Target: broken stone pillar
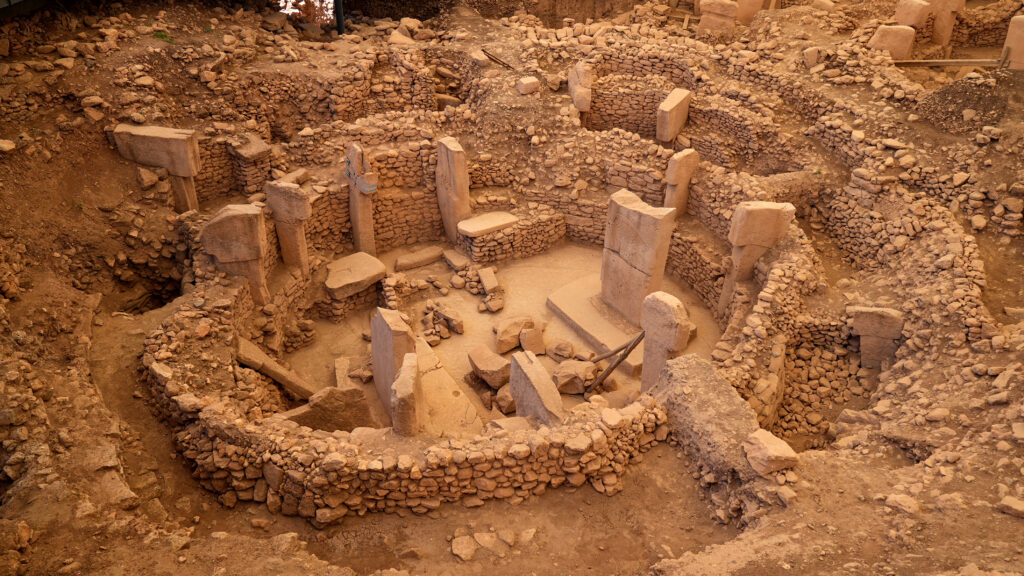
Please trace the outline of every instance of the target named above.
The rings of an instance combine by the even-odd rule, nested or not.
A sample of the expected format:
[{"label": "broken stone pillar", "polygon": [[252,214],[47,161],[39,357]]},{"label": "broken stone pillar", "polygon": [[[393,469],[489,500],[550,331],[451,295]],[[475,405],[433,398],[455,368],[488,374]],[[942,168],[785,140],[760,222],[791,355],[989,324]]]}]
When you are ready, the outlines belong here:
[{"label": "broken stone pillar", "polygon": [[861,365],[868,368],[878,368],[892,359],[899,345],[899,340],[902,336],[904,320],[903,314],[899,311],[891,308],[858,306],[849,306],[846,311],[849,316],[853,334],[860,337]]},{"label": "broken stone pillar", "polygon": [[894,60],[907,60],[911,55],[915,34],[914,27],[900,25],[881,25],[868,42],[868,47],[878,50],[888,51]]},{"label": "broken stone pillar", "polygon": [[572,99],[574,106],[581,112],[589,112],[592,101],[592,87],[594,79],[594,74],[591,66],[583,62],[579,62],[570,70],[567,81],[569,93]]},{"label": "broken stone pillar", "polygon": [[689,108],[692,97],[692,93],[688,90],[677,88],[672,90],[658,108],[656,120],[656,139],[662,142],[671,142],[676,138],[687,121]]},{"label": "broken stone pillar", "polygon": [[550,375],[533,352],[517,352],[512,355],[510,377],[510,391],[515,402],[517,416],[533,417],[543,424],[548,426],[560,424],[564,415],[561,397]]},{"label": "broken stone pillar", "polygon": [[[371,321],[371,346],[374,382],[381,402],[388,408],[391,406],[392,386],[407,354],[415,353],[415,340],[406,318],[401,312],[378,307]],[[416,372],[416,363],[413,359],[412,370]],[[394,422],[394,414],[389,410]]]},{"label": "broken stone pillar", "polygon": [[795,214],[795,207],[789,203],[779,203],[760,201],[748,201],[739,203],[732,217],[728,238],[732,246],[731,266],[719,303],[719,311],[723,313],[732,299],[736,283],[751,279],[756,261],[782,238],[786,235]]},{"label": "broken stone pillar", "polygon": [[136,126],[121,124],[114,129],[113,137],[121,155],[125,158],[145,165],[165,168],[169,172],[174,199],[175,210],[180,213],[190,210],[197,210],[199,206],[194,182],[194,178],[201,166],[197,135],[193,130],[189,130],[155,126]]},{"label": "broken stone pillar", "polygon": [[647,392],[657,383],[657,379],[667,361],[683,352],[687,346],[693,326],[689,320],[686,308],[679,299],[665,292],[660,291],[649,294],[644,300],[641,326],[645,332],[641,392]]},{"label": "broken stone pillar", "polygon": [[601,296],[603,301],[635,325],[640,324],[643,299],[650,293],[658,290],[661,286],[674,224],[675,208],[650,206],[630,191],[623,189],[610,196],[601,274]]},{"label": "broken stone pillar", "polygon": [[347,148],[346,161],[346,175],[349,185],[350,218],[352,225],[354,245],[357,251],[366,253],[372,256],[376,256],[373,211],[373,199],[377,189],[378,177],[372,170],[361,145],[353,141]]},{"label": "broken stone pillar", "polygon": [[697,30],[698,37],[709,36],[719,38],[728,38],[732,36],[735,29],[735,22],[738,12],[737,2],[730,0],[701,0],[700,5],[700,12],[701,18]]},{"label": "broken stone pillar", "polygon": [[931,14],[931,4],[926,0],[899,0],[896,5],[894,19],[898,25],[909,26],[919,28],[925,24],[929,15]]},{"label": "broken stone pillar", "polygon": [[310,271],[308,248],[305,235],[304,223],[312,214],[311,199],[301,187],[293,183],[275,181],[266,183],[265,189],[267,206],[271,209],[283,261],[287,265],[299,268],[304,276],[308,276]]},{"label": "broken stone pillar", "polygon": [[737,0],[737,20],[742,24],[748,26],[752,23],[757,14],[762,8],[762,0]]},{"label": "broken stone pillar", "polygon": [[686,149],[675,153],[670,159],[666,171],[666,179],[667,185],[665,194],[664,207],[676,208],[676,217],[682,216],[687,209],[690,183],[699,166],[700,158],[699,153],[693,149]]},{"label": "broken stone pillar", "polygon": [[1015,70],[1024,70],[1024,15],[1013,16],[1010,22],[1004,46],[1004,48],[1009,49],[1008,62],[1008,68]]},{"label": "broken stone pillar", "polygon": [[[391,417],[392,427],[395,434],[406,436],[416,435],[419,430],[419,426],[416,393],[418,387],[419,369],[417,356],[414,351],[400,356],[400,368],[388,391],[388,395],[380,397]],[[376,373],[376,357],[374,364]]]},{"label": "broken stone pillar", "polygon": [[466,154],[459,142],[454,137],[446,137],[438,140],[436,173],[437,195],[442,221],[448,240],[455,243],[458,239],[458,223],[466,219],[471,216],[468,168]]},{"label": "broken stone pillar", "polygon": [[252,204],[224,206],[206,225],[201,234],[201,242],[204,250],[212,257],[217,268],[225,273],[243,276],[247,278],[254,302],[259,305],[266,305],[271,298],[267,287],[264,261],[267,249],[266,231],[262,209]]}]

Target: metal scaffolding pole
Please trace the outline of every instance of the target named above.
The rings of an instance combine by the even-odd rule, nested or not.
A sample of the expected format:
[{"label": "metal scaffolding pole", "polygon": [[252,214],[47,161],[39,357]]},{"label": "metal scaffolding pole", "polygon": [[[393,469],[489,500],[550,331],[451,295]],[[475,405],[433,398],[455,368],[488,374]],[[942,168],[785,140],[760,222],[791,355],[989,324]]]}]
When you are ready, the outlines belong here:
[{"label": "metal scaffolding pole", "polygon": [[334,12],[336,23],[336,27],[339,34],[345,34],[344,23],[344,19],[343,0],[334,0]]}]

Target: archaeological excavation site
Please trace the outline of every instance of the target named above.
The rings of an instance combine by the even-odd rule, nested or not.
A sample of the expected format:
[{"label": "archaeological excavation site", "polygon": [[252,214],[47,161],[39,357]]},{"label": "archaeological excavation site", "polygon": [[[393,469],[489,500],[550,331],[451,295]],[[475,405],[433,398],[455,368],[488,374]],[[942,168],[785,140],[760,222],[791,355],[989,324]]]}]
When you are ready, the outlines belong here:
[{"label": "archaeological excavation site", "polygon": [[1024,554],[1024,0],[82,0],[0,0],[0,575],[204,576],[601,575],[691,576],[830,575],[1023,576]]}]

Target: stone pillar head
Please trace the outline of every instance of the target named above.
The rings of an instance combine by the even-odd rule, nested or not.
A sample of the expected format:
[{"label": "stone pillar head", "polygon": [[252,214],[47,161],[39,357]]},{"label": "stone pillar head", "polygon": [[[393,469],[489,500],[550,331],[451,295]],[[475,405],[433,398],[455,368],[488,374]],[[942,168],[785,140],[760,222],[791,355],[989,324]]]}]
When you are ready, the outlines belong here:
[{"label": "stone pillar head", "polygon": [[202,247],[213,259],[218,269],[229,274],[245,276],[248,280],[254,301],[258,304],[265,304],[269,301],[264,264],[267,247],[266,231],[262,209],[250,204],[224,206],[203,228],[200,239]]},{"label": "stone pillar head", "polygon": [[378,178],[366,157],[362,146],[357,142],[350,142],[347,149],[346,158],[346,176],[352,184],[354,189],[360,193],[370,195],[377,191]]},{"label": "stone pillar head", "polygon": [[732,218],[728,239],[733,246],[748,246],[753,245],[770,248],[776,244],[786,234],[795,214],[795,207],[789,203],[780,203],[760,201],[747,201],[739,204],[735,210]]},{"label": "stone pillar head", "polygon": [[266,204],[271,209],[273,219],[278,222],[296,223],[307,220],[312,214],[311,199],[307,193],[297,184],[288,182],[273,181],[265,183],[264,190],[267,197]]}]

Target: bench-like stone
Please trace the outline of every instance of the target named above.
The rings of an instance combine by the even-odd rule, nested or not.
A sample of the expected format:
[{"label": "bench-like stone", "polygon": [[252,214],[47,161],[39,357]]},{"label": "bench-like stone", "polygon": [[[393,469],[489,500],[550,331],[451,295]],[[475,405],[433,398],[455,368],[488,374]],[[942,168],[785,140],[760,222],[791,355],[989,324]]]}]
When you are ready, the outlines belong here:
[{"label": "bench-like stone", "polygon": [[429,246],[406,254],[401,255],[396,259],[395,266],[395,271],[400,271],[412,269],[428,265],[441,259],[444,251],[440,246]]},{"label": "bench-like stone", "polygon": [[458,233],[467,237],[474,238],[513,226],[520,218],[510,213],[502,211],[496,211],[483,214],[458,222]]},{"label": "bench-like stone", "polygon": [[327,264],[328,275],[325,281],[325,286],[332,299],[339,300],[350,297],[370,287],[381,280],[386,276],[386,267],[380,260],[364,252],[357,252]]}]

